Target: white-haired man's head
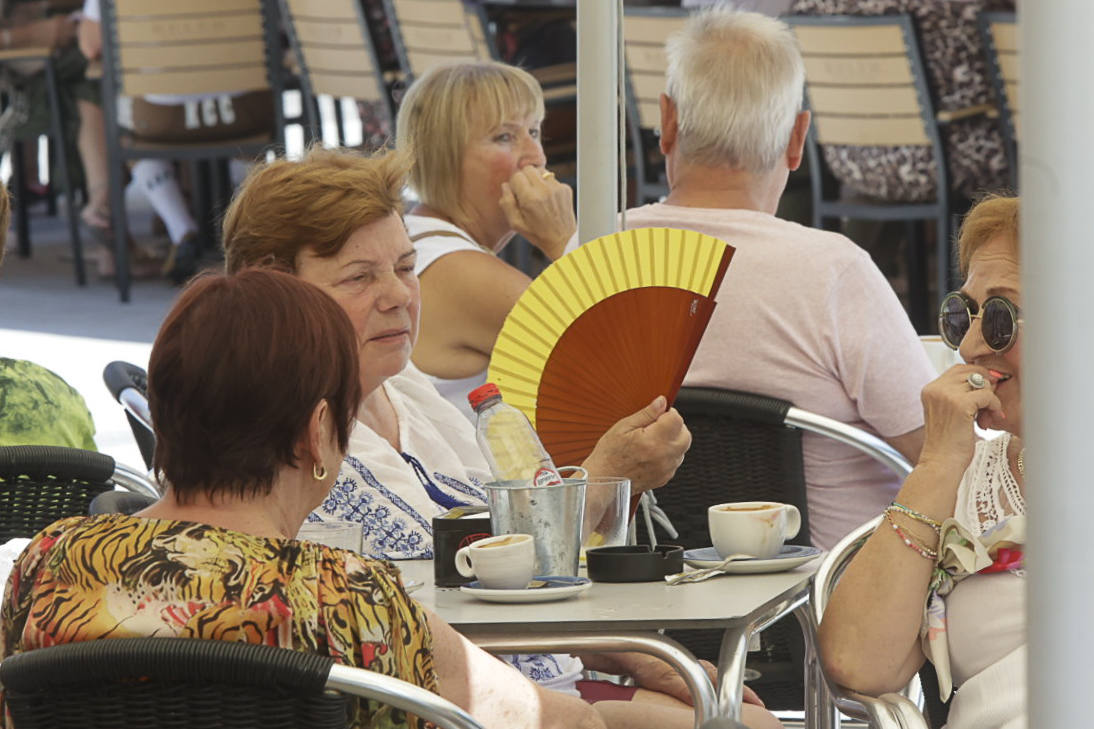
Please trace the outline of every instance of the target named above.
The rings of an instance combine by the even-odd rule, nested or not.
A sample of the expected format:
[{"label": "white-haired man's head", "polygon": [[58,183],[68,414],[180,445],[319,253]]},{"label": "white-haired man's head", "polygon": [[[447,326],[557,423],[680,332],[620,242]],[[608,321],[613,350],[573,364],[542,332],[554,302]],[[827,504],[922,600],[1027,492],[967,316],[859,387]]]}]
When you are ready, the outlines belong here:
[{"label": "white-haired man's head", "polygon": [[667,61],[667,93],[676,108],[677,150],[684,161],[706,165],[724,165],[758,174],[773,169],[785,152],[803,99],[804,66],[798,44],[789,26],[775,18],[720,5],[693,13],[682,30],[669,37],[666,44]]}]

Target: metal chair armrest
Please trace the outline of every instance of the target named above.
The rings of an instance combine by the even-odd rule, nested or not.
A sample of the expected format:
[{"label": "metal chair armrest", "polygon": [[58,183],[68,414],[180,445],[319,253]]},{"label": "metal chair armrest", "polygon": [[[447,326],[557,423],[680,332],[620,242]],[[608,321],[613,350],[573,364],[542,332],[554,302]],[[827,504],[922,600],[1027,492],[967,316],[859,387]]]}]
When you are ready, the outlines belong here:
[{"label": "metal chair armrest", "polygon": [[869,722],[873,729],[929,729],[921,714],[912,702],[899,694],[884,694],[879,697],[869,696],[831,685],[829,689],[834,702],[841,712],[854,718]]},{"label": "metal chair armrest", "polygon": [[158,500],[161,495],[159,488],[147,475],[122,463],[115,463],[115,469],[111,479],[115,484],[130,492],[146,495]]},{"label": "metal chair armrest", "polygon": [[130,387],[123,390],[118,394],[117,398],[120,404],[151,432],[154,432],[152,421],[146,397],[140,391],[135,388]]},{"label": "metal chair armrest", "polygon": [[469,714],[453,703],[425,689],[402,680],[363,669],[337,664],[333,664],[325,684],[327,688],[362,697],[370,698],[406,711],[435,724],[442,729],[483,729],[482,725]]},{"label": "metal chair armrest", "polygon": [[862,430],[828,417],[791,407],[786,413],[785,424],[829,437],[851,446],[881,462],[903,478],[911,472],[912,467],[900,452],[880,438]]}]

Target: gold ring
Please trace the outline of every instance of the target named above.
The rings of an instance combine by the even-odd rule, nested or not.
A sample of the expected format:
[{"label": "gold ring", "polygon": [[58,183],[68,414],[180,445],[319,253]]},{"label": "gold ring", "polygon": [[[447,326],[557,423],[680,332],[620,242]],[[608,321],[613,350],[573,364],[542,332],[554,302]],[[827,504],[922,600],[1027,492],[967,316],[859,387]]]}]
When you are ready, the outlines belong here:
[{"label": "gold ring", "polygon": [[553,179],[555,177],[555,173],[548,171],[544,171],[541,176],[541,179],[545,180],[549,179]]}]

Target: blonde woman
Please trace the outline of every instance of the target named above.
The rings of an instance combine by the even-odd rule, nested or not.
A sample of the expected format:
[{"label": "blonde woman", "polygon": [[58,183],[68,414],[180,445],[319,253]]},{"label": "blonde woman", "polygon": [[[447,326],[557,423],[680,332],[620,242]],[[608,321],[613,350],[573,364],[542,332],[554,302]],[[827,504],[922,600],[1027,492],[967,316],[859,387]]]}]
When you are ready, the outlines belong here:
[{"label": "blonde woman", "polygon": [[410,184],[421,200],[404,219],[418,255],[416,266],[422,289],[422,328],[412,359],[446,398],[471,418],[466,393],[485,381],[487,363],[503,321],[531,279],[496,256],[518,232],[553,261],[561,256],[576,227],[571,189],[549,173],[539,133],[545,111],[539,83],[522,69],[495,62],[481,62],[434,68],[413,83],[400,108],[397,124],[397,147],[411,158]]}]

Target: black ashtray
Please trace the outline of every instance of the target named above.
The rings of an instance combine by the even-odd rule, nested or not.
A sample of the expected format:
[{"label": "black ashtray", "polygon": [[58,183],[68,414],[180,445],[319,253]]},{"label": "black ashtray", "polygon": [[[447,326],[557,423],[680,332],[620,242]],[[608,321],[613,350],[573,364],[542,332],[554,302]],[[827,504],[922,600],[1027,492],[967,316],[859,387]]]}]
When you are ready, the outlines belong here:
[{"label": "black ashtray", "polygon": [[652,548],[648,545],[605,547],[588,549],[586,553],[587,572],[590,579],[597,582],[635,582],[660,581],[667,575],[677,573],[683,570],[683,547],[672,545],[659,545]]}]

